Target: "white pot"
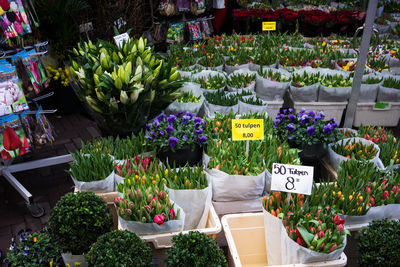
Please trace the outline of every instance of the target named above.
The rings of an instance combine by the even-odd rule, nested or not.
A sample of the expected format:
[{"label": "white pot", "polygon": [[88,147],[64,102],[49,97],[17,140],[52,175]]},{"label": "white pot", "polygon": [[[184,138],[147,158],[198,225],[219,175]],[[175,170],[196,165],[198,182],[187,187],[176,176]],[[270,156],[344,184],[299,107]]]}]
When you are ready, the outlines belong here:
[{"label": "white pot", "polygon": [[[68,267],[68,265],[71,267],[79,266],[80,267],[87,267],[88,265],[87,261],[85,259],[84,255],[73,255],[70,253],[61,253],[61,255],[65,264],[66,267]],[[79,263],[81,265],[76,265],[75,263]]]}]

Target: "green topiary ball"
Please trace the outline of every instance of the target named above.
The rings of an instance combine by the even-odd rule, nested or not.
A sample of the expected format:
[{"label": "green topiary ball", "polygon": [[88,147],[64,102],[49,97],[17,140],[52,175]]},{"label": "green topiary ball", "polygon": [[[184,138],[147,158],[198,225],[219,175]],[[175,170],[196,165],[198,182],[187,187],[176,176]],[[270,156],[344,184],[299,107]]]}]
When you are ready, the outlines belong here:
[{"label": "green topiary ball", "polygon": [[172,240],[175,244],[167,251],[168,257],[166,261],[168,266],[181,267],[191,266],[202,267],[207,267],[228,266],[224,255],[222,250],[221,250],[213,239],[202,233],[194,231],[188,234],[184,235],[182,233],[177,236],[174,236]]},{"label": "green topiary ball", "polygon": [[79,192],[77,193],[68,193],[61,198],[51,212],[49,222],[49,232],[52,239],[56,245],[60,248],[61,252],[69,252],[75,255],[80,255],[86,253],[99,236],[111,231],[113,223],[112,218],[105,202],[99,197],[92,192]]},{"label": "green topiary ball", "polygon": [[98,267],[129,267],[133,266],[138,267],[142,267],[152,266],[152,252],[148,244],[141,239],[134,233],[127,231],[116,230],[105,234],[99,237],[96,243],[94,243],[86,256],[89,266]]},{"label": "green topiary ball", "polygon": [[391,220],[383,220],[371,222],[367,228],[362,228],[359,232],[358,241],[358,246],[360,255],[358,260],[359,266],[366,266],[370,267],[377,266],[381,266],[390,267],[399,266],[398,257],[400,254],[400,222]]}]

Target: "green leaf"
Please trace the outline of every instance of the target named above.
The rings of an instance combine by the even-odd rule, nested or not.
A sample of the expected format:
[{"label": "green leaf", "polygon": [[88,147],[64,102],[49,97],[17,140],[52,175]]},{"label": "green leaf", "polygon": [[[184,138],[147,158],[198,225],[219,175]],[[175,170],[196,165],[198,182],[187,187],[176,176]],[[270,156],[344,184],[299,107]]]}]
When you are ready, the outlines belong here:
[{"label": "green leaf", "polygon": [[301,235],[304,240],[308,246],[310,246],[312,241],[314,237],[314,235],[310,233],[306,230],[304,226],[298,226],[297,228]]}]

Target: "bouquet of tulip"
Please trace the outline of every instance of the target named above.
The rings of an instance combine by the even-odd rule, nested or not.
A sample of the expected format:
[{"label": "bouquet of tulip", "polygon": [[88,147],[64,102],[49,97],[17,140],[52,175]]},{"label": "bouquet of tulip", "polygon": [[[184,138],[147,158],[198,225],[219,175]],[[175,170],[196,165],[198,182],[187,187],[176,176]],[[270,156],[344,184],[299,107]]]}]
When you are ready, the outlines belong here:
[{"label": "bouquet of tulip", "polygon": [[379,144],[384,143],[391,139],[393,139],[393,135],[391,132],[380,126],[365,126],[361,125],[358,131],[358,136],[370,141],[371,141],[379,145]]},{"label": "bouquet of tulip", "polygon": [[227,85],[232,88],[235,89],[241,89],[246,88],[250,86],[255,84],[256,76],[255,74],[242,73],[238,73],[236,74],[232,74],[228,77],[227,81]]},{"label": "bouquet of tulip", "polygon": [[256,97],[251,97],[247,98],[239,97],[238,99],[242,102],[250,105],[259,106],[264,106],[266,105],[260,98]]},{"label": "bouquet of tulip", "polygon": [[185,215],[185,223],[184,230],[201,229],[205,227],[211,203],[212,191],[210,185],[202,167],[195,167],[191,168],[188,164],[180,168],[176,168],[176,166],[170,167],[168,163],[164,166],[159,166],[158,173],[161,179],[165,185],[170,199],[183,208]]},{"label": "bouquet of tulip", "polygon": [[292,86],[300,88],[300,87],[309,86],[320,82],[323,80],[323,76],[319,73],[309,73],[305,72],[302,74],[293,74],[291,78],[292,80],[291,84]]},{"label": "bouquet of tulip", "polygon": [[352,60],[351,61],[349,60],[344,60],[346,61],[341,61],[336,64],[341,68],[346,71],[353,72],[355,71],[356,67],[356,62]]},{"label": "bouquet of tulip", "polygon": [[244,49],[236,49],[230,52],[227,59],[225,63],[230,66],[241,65],[249,63],[249,54],[248,50]]},{"label": "bouquet of tulip", "polygon": [[301,147],[314,144],[321,143],[325,145],[336,140],[337,132],[337,124],[334,118],[328,121],[324,121],[325,115],[321,112],[316,114],[314,111],[306,111],[303,109],[297,114],[294,113],[293,109],[285,110],[281,113],[278,113],[274,124],[275,134],[283,140],[286,140],[291,143]]},{"label": "bouquet of tulip", "polygon": [[201,117],[194,117],[192,113],[180,111],[177,115],[171,115],[167,117],[164,113],[156,117],[152,124],[147,124],[146,127],[147,131],[146,133],[147,139],[151,141],[156,147],[158,151],[166,151],[171,150],[173,151],[181,149],[185,146],[190,146],[193,150],[196,145],[203,146],[207,144],[207,137],[202,133],[206,127],[206,123]]},{"label": "bouquet of tulip", "polygon": [[[380,152],[380,156],[379,156],[382,162],[385,166],[389,166],[392,164],[399,164],[400,162],[400,143],[395,141],[397,140],[393,137],[389,138],[388,140],[389,141],[379,144]],[[393,162],[393,163],[390,162],[394,161]]]},{"label": "bouquet of tulip", "polygon": [[348,87],[352,85],[352,80],[349,78],[347,78],[342,75],[327,75],[321,83],[323,86],[330,87]]},{"label": "bouquet of tulip", "polygon": [[352,131],[351,129],[343,128],[338,130],[339,138],[340,139],[344,139],[348,138],[357,137],[357,132]]},{"label": "bouquet of tulip", "polygon": [[376,150],[374,145],[373,144],[369,145],[366,145],[361,142],[352,142],[352,139],[350,139],[345,142],[343,142],[336,144],[331,147],[334,152],[349,159],[354,158],[352,159],[361,160],[370,160],[376,157],[378,151]]},{"label": "bouquet of tulip", "polygon": [[229,95],[222,91],[216,91],[218,92],[205,94],[205,98],[208,103],[211,104],[221,106],[225,106],[230,107],[238,104],[238,98],[233,94],[229,94]]},{"label": "bouquet of tulip", "polygon": [[[349,231],[344,229],[345,220],[341,219],[335,210],[328,206],[322,206],[309,197],[307,198],[300,194],[291,194],[289,201],[286,197],[286,193],[276,192],[272,192],[268,197],[264,197],[263,202],[263,206],[265,210],[282,221],[282,223],[287,232],[287,236],[299,245],[313,251],[327,254],[344,248],[346,235],[350,235]],[[267,242],[268,240],[268,234],[266,229]],[[278,229],[272,229],[275,231]]]},{"label": "bouquet of tulip", "polygon": [[[122,198],[115,197],[114,201],[122,228],[132,231],[139,235],[150,234],[149,229],[141,229],[135,224],[130,224],[129,221],[139,222],[144,224],[149,223],[154,223],[160,226],[165,226],[169,221],[180,220],[180,209],[177,209],[174,204],[170,200],[166,191],[157,189],[157,186],[140,186],[136,187],[126,188]],[[150,228],[151,230],[160,229],[162,232],[162,228]],[[171,230],[168,225],[165,230]],[[137,226],[138,231],[135,231]]]},{"label": "bouquet of tulip", "polygon": [[107,155],[104,155],[100,150],[99,152],[93,153],[89,155],[84,155],[79,152],[70,153],[74,159],[74,161],[68,165],[70,165],[70,170],[66,170],[72,177],[78,181],[86,182],[90,182],[102,180],[106,179],[113,171],[113,161],[111,157]]},{"label": "bouquet of tulip", "polygon": [[[207,148],[207,153],[210,158],[208,165],[209,169],[215,168],[228,174],[233,175],[255,176],[265,171],[265,167],[263,163],[263,155],[258,153],[249,153],[248,157],[245,154],[246,148],[246,144],[243,142],[225,141],[219,140],[219,141],[210,143]],[[264,146],[263,142],[258,141],[250,142],[249,151],[260,151]]]},{"label": "bouquet of tulip", "polygon": [[272,172],[273,163],[289,164],[294,165],[301,165],[300,159],[298,154],[299,150],[295,149],[291,149],[286,142],[282,142],[278,139],[274,137],[271,138],[267,138],[265,147],[269,149],[264,149],[264,160],[266,168],[271,174]]},{"label": "bouquet of tulip", "polygon": [[370,68],[375,71],[381,72],[383,70],[389,70],[389,66],[386,63],[385,58],[369,58],[366,65]]},{"label": "bouquet of tulip", "polygon": [[183,92],[179,98],[176,101],[180,103],[200,103],[201,101],[201,97],[199,96],[195,96],[190,92]]},{"label": "bouquet of tulip", "polygon": [[223,76],[217,75],[213,76],[209,75],[208,77],[204,77],[194,78],[192,81],[201,85],[201,88],[208,90],[215,90],[220,89],[225,87],[226,83],[225,79]]},{"label": "bouquet of tulip", "polygon": [[261,66],[268,66],[273,64],[277,62],[278,56],[278,52],[271,50],[273,49],[269,50],[265,49],[265,46],[261,46],[260,44],[260,47],[256,48],[255,47],[254,54],[251,58],[252,65],[253,64]]},{"label": "bouquet of tulip", "polygon": [[146,39],[141,38],[136,40],[131,38],[120,47],[108,42],[100,41],[96,44],[83,42],[78,44],[78,49],[73,49],[74,57],[72,61],[70,70],[80,86],[78,94],[82,100],[89,106],[101,128],[111,131],[124,133],[141,128],[149,115],[157,114],[175,100],[177,91],[182,83],[179,79],[179,73],[172,66],[172,62],[165,64],[163,60],[156,59],[154,52],[150,49],[146,49]]},{"label": "bouquet of tulip", "polygon": [[232,123],[231,122],[232,119],[235,119],[235,115],[232,110],[230,113],[224,114],[220,113],[216,113],[214,119],[210,119],[212,118],[206,119],[207,123],[206,133],[211,137],[211,136],[215,139],[220,140],[224,140],[230,138],[232,133],[231,130]]},{"label": "bouquet of tulip", "polygon": [[70,165],[70,169],[66,172],[70,174],[73,181],[76,187],[80,191],[112,192],[114,188],[114,171],[113,173],[114,166],[112,158],[107,155],[105,155],[100,151],[93,153],[89,155],[85,155],[78,152],[71,153],[74,159],[74,160]]},{"label": "bouquet of tulip", "polygon": [[224,57],[218,54],[214,54],[212,55],[207,55],[201,58],[197,63],[202,66],[208,68],[222,66],[224,63]]},{"label": "bouquet of tulip", "polygon": [[128,159],[123,163],[117,164],[114,169],[115,174],[120,176],[121,177],[129,177],[133,175],[138,175],[140,170],[144,172],[146,172],[153,160],[153,158],[151,157],[145,157],[137,155],[132,159]]},{"label": "bouquet of tulip", "polygon": [[185,190],[183,189],[192,190],[200,190],[208,187],[208,182],[202,167],[195,167],[185,166],[181,168],[176,168],[175,166],[172,168],[167,164],[163,172],[161,169],[159,172],[161,176],[163,182],[168,188],[178,190]]},{"label": "bouquet of tulip", "polygon": [[82,143],[81,154],[91,154],[100,151],[109,155],[113,156],[115,160],[123,160],[134,157],[137,154],[142,154],[154,150],[153,144],[152,146],[145,137],[145,133],[142,129],[138,134],[127,137],[122,139],[118,137],[109,137],[98,140],[92,142]]},{"label": "bouquet of tulip", "polygon": [[376,77],[369,77],[363,81],[362,80],[362,84],[379,84],[383,79],[384,78]]},{"label": "bouquet of tulip", "polygon": [[271,81],[282,82],[289,82],[290,78],[288,77],[287,77],[279,72],[276,72],[270,69],[271,70],[264,70],[261,68],[260,68],[257,73],[263,78]]},{"label": "bouquet of tulip", "polygon": [[393,77],[388,77],[383,80],[383,87],[396,89],[400,89],[400,81],[399,79],[391,78]]}]

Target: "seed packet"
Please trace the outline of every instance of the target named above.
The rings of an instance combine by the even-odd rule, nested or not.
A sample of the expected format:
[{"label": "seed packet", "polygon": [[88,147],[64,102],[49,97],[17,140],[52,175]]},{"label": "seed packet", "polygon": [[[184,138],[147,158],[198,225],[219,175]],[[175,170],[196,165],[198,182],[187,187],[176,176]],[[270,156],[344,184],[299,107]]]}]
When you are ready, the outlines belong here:
[{"label": "seed packet", "polygon": [[55,139],[54,134],[53,127],[44,114],[41,113],[41,106],[40,106],[36,115],[28,115],[23,118],[24,126],[30,142],[36,146],[41,146],[47,143],[53,143]]},{"label": "seed packet", "polygon": [[16,72],[16,68],[13,66],[4,66],[0,68],[0,116],[2,116],[13,113],[23,111],[29,109],[26,99],[21,86],[21,82],[18,77]]},{"label": "seed packet", "polygon": [[13,158],[27,154],[30,150],[30,144],[25,134],[24,128],[18,115],[14,114],[0,117],[0,137],[2,141],[0,144],[0,154],[3,161],[7,161]]},{"label": "seed packet", "polygon": [[28,18],[23,6],[21,0],[0,0],[0,24],[2,28],[7,39],[10,38],[24,35],[32,32]]},{"label": "seed packet", "polygon": [[191,22],[187,22],[187,25],[186,23],[188,29],[189,35],[190,40],[194,41],[201,40],[202,38],[202,36],[200,28],[200,22],[198,21],[189,21]]},{"label": "seed packet", "polygon": [[178,43],[183,41],[184,39],[184,23],[171,23],[168,30],[167,37],[167,43]]}]

